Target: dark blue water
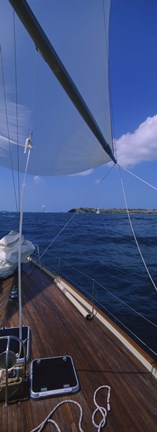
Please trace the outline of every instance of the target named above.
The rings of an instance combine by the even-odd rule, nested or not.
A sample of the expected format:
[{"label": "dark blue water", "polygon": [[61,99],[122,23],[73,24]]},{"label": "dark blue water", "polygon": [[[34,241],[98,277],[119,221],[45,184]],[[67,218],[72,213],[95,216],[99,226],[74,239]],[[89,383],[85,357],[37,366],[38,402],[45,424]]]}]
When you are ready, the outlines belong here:
[{"label": "dark blue water", "polygon": [[[63,276],[84,294],[93,301],[120,325],[128,328],[138,336],[137,343],[141,339],[154,351],[157,352],[157,292],[152,284],[141,259],[129,225],[127,216],[120,214],[86,214],[54,213],[24,213],[23,232],[26,238],[38,245],[42,263]],[[132,221],[138,242],[145,261],[156,286],[157,284],[157,215],[131,215]],[[18,223],[16,213],[0,213],[0,237],[4,236],[12,229],[18,230]],[[143,315],[146,319],[152,321],[153,325],[141,317],[139,314]],[[133,310],[128,308],[124,303],[138,312],[137,315]],[[148,353],[154,358],[153,351]],[[50,243],[49,249],[43,253]]]}]

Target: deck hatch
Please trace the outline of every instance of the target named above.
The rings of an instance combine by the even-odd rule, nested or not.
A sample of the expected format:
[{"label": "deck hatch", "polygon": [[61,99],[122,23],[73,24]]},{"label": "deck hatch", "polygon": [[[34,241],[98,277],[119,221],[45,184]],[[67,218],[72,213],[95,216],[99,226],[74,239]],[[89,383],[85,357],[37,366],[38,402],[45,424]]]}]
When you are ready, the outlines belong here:
[{"label": "deck hatch", "polygon": [[34,398],[46,397],[53,396],[58,394],[71,393],[77,392],[79,389],[79,382],[74,364],[72,357],[66,355],[64,356],[36,359],[32,361],[30,370],[31,390],[31,397]]}]

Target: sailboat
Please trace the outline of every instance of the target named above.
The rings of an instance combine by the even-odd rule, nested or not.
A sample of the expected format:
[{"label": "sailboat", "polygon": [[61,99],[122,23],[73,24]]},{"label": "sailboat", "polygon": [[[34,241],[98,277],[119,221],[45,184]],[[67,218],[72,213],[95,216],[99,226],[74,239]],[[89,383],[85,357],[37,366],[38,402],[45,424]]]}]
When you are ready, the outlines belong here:
[{"label": "sailboat", "polygon": [[[21,268],[21,243],[19,240],[19,253],[18,272],[3,280],[1,289],[0,378],[0,414],[2,431],[34,431],[54,428],[59,431],[87,431],[133,431],[156,432],[157,415],[155,408],[157,400],[156,391],[157,363],[103,312],[68,282],[61,275],[47,268],[31,257]],[[108,35],[110,0],[104,0],[104,14],[106,27],[104,83],[105,103],[105,121],[101,104],[94,109],[92,100],[90,110],[83,96],[53,45],[25,0],[9,0],[26,30],[24,38],[29,34],[35,46],[35,53],[40,53],[40,61],[57,82],[57,94],[62,95],[65,105],[63,110],[71,109],[71,115],[64,126],[64,140],[62,133],[62,123],[64,119],[59,115],[58,123],[53,122],[51,137],[47,137],[46,130],[34,133],[33,125],[25,137],[18,123],[18,138],[12,125],[4,132],[1,141],[1,165],[24,173],[19,204],[19,237],[22,238],[23,206],[24,191],[27,175],[73,175],[78,172],[92,169],[107,162],[118,163],[113,148],[109,103],[108,58]],[[18,288],[19,304],[9,301],[10,292],[16,284]],[[29,114],[21,104],[21,119]],[[34,124],[34,96],[35,86],[33,83],[33,120]],[[86,7],[86,19],[93,4]],[[6,109],[7,118],[11,121],[11,115]],[[92,21],[90,37],[94,36]],[[44,107],[43,81],[41,89]],[[80,82],[77,73],[76,81]],[[101,11],[96,9],[98,16]],[[99,55],[103,54],[100,48]],[[18,105],[16,97],[16,110]]]}]

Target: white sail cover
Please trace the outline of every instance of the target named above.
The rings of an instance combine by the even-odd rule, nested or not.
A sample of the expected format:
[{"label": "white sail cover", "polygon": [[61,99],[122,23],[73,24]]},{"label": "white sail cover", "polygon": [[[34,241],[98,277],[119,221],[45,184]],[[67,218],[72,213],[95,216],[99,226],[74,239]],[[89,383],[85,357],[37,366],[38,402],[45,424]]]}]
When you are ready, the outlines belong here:
[{"label": "white sail cover", "polygon": [[[7,235],[0,240],[0,278],[4,278],[7,277],[13,273],[16,269],[18,265],[19,247],[19,233],[14,231],[10,231]],[[25,240],[23,235],[22,234],[21,243],[21,262],[25,262],[29,256],[31,256],[35,249],[35,247],[31,241]]]},{"label": "white sail cover", "polygon": [[[37,65],[35,69],[35,49],[34,44],[17,17],[16,22],[16,41],[17,55],[16,60],[18,73],[17,80],[18,108],[16,97],[14,74],[10,72],[14,54],[13,40],[10,36],[13,32],[13,25],[11,20],[12,9],[8,2],[4,3],[0,21],[5,23],[9,38],[9,49],[4,38],[4,25],[0,29],[0,35],[3,57],[4,68],[7,80],[5,87],[7,103],[7,114],[5,104],[5,97],[1,96],[0,154],[0,164],[8,168],[24,171],[27,156],[24,152],[25,140],[33,130],[33,147],[27,172],[34,175],[59,175],[72,174],[88,170],[108,162],[110,158],[82,118],[38,51],[37,56]],[[112,149],[112,143],[109,98],[108,67],[108,36],[110,0],[101,1],[89,0],[91,1],[80,0],[76,3],[72,0],[53,0],[53,12],[50,17],[50,0],[40,1],[36,2],[29,0],[29,4],[39,22],[78,89],[92,114],[99,126],[106,141]],[[1,76],[1,95],[3,94],[2,81]],[[34,72],[36,77],[34,82]],[[6,18],[8,22],[6,26]]]}]

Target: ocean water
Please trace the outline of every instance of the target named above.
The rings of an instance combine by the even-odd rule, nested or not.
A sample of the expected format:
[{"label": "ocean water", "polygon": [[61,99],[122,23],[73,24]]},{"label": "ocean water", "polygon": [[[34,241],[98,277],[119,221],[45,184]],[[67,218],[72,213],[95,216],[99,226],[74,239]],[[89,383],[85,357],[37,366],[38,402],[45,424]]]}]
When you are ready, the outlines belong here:
[{"label": "ocean water", "polygon": [[[157,346],[157,292],[148,275],[134,240],[128,220],[127,215],[121,214],[82,214],[60,213],[24,213],[23,224],[23,235],[36,245],[36,259],[38,248],[41,263],[60,274],[97,305],[143,347],[156,360]],[[155,285],[157,285],[157,214],[132,214],[131,219],[141,252]],[[18,223],[17,214],[0,212],[0,238],[7,234],[11,229],[18,230]]]}]

